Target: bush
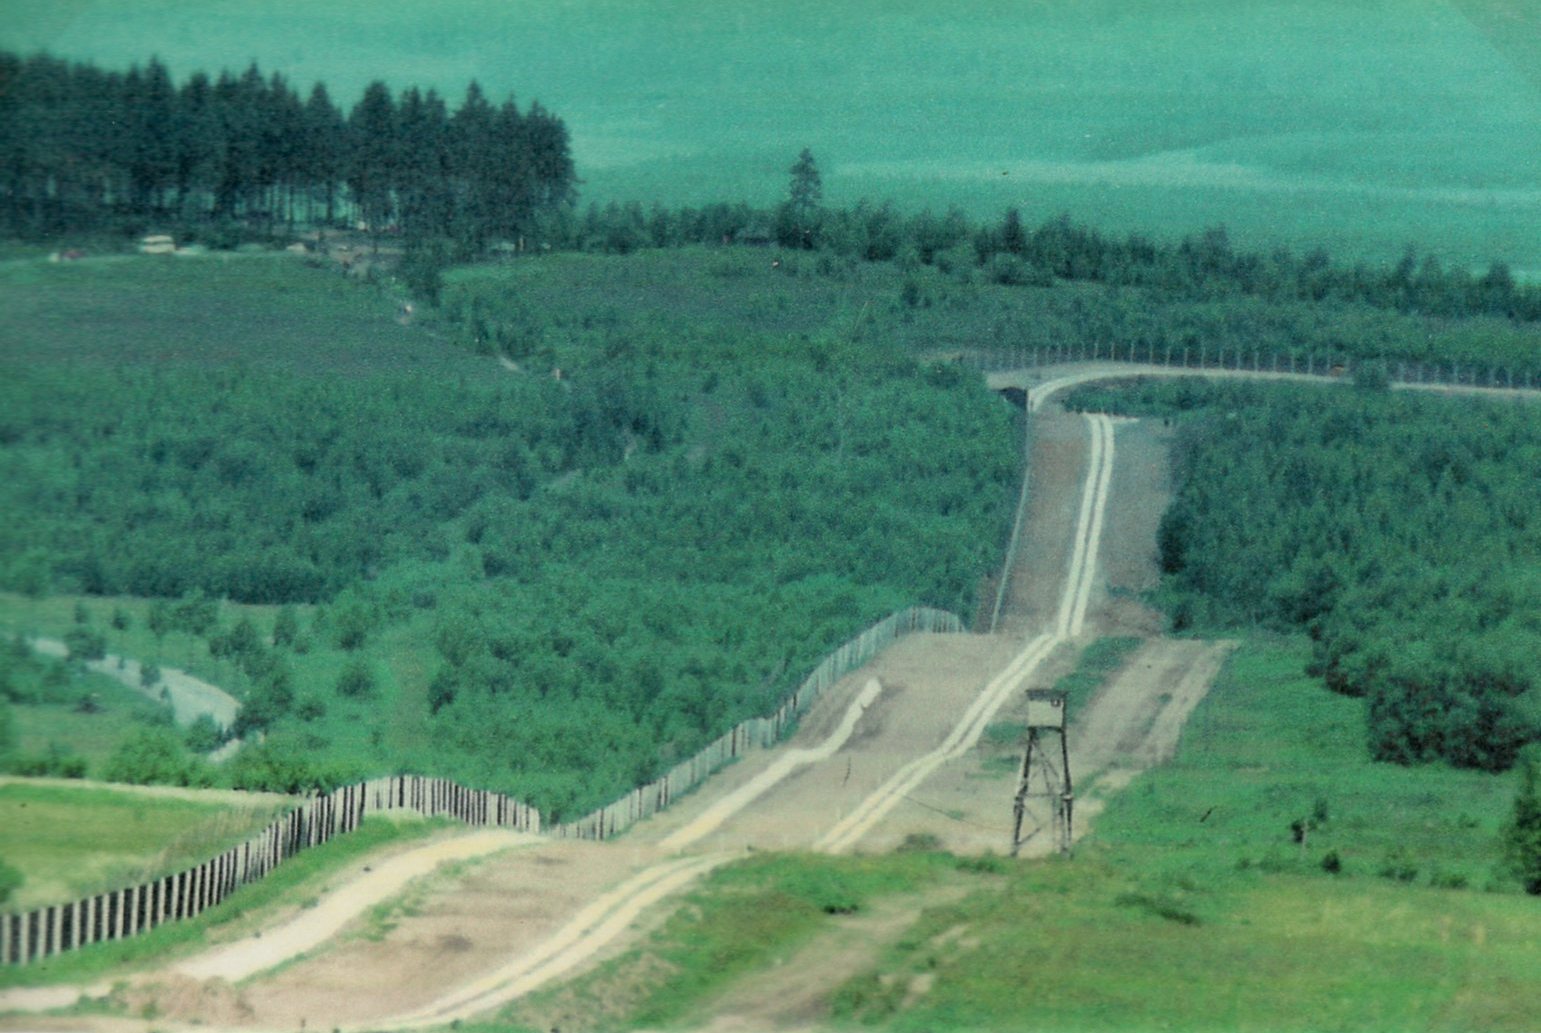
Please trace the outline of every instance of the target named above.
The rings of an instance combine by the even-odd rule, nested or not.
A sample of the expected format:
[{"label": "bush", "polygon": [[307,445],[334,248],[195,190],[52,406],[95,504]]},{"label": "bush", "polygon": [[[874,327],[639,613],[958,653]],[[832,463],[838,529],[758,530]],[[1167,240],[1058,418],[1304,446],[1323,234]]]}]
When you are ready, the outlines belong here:
[{"label": "bush", "polygon": [[375,677],[369,666],[364,660],[357,658],[348,663],[341,672],[336,687],[338,694],[346,698],[362,698],[372,696],[376,689]]},{"label": "bush", "polygon": [[104,769],[106,780],[136,784],[151,784],[185,786],[208,786],[212,780],[206,764],[189,754],[181,739],[173,729],[146,727],[136,730],[123,740],[110,757]]},{"label": "bush", "polygon": [[367,608],[358,599],[348,599],[337,604],[330,614],[336,645],[340,648],[351,652],[364,646],[371,622],[371,618]]},{"label": "bush", "polygon": [[306,753],[291,745],[271,742],[244,747],[227,767],[232,787],[237,789],[295,794],[316,791],[330,791],[347,780],[341,773],[314,763]]},{"label": "bush", "polygon": [[103,633],[81,626],[76,626],[66,633],[64,639],[68,652],[68,658],[73,661],[91,661],[104,659],[106,654],[106,639]]},{"label": "bush", "polygon": [[1321,862],[1322,870],[1328,873],[1335,875],[1341,873],[1343,867],[1341,859],[1336,850],[1331,850],[1324,855]]},{"label": "bush", "polygon": [[273,646],[292,646],[296,641],[299,635],[299,626],[297,614],[293,607],[289,605],[283,605],[278,611],[275,617],[272,638]]},{"label": "bush", "polygon": [[217,749],[227,740],[224,731],[208,714],[201,714],[184,731],[183,740],[187,748],[194,753],[203,754]]},{"label": "bush", "polygon": [[1044,287],[1053,285],[1054,277],[1049,271],[1033,265],[1018,256],[1010,254],[997,254],[991,257],[986,267],[986,275],[991,282],[1009,286],[1033,286]]}]

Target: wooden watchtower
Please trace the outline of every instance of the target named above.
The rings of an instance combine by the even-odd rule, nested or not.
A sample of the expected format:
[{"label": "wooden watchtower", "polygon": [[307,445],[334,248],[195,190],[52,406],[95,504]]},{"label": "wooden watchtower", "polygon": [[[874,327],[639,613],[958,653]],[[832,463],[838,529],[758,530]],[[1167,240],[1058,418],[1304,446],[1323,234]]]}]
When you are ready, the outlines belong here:
[{"label": "wooden watchtower", "polygon": [[[1029,800],[1044,800],[1048,806],[1057,849],[1062,855],[1069,852],[1072,840],[1073,793],[1066,734],[1066,693],[1043,690],[1028,690],[1026,745],[1014,801],[1012,855],[1016,857],[1024,841],[1023,828]],[[1029,838],[1043,828],[1034,817],[1036,827],[1028,831]]]}]

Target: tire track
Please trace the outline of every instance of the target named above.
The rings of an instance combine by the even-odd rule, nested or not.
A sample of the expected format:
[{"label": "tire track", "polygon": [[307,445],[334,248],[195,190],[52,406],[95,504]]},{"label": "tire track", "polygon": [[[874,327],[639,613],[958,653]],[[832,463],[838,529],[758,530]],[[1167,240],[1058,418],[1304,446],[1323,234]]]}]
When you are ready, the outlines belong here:
[{"label": "tire track", "polygon": [[1091,439],[1087,472],[1076,529],[1075,544],[1054,630],[1038,636],[998,675],[991,680],[938,748],[909,762],[812,845],[815,850],[836,854],[851,849],[894,807],[941,765],[970,751],[996,713],[1055,648],[1082,632],[1095,574],[1111,480],[1114,451],[1114,426],[1109,416],[1087,414]]},{"label": "tire track", "polygon": [[504,967],[463,986],[423,1008],[385,1023],[371,1024],[370,1028],[397,1030],[450,1023],[482,1013],[532,991],[549,980],[562,975],[591,958],[595,952],[619,935],[647,908],[716,867],[739,856],[735,853],[679,858],[650,867],[594,901],[540,947]]}]

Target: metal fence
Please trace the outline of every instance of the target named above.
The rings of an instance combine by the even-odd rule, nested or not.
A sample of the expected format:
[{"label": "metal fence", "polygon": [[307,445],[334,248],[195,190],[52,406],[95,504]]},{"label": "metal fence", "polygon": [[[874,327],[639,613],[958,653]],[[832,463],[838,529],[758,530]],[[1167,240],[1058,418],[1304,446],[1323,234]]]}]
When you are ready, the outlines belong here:
[{"label": "metal fence", "polygon": [[715,771],[752,748],[766,748],[781,740],[798,716],[831,685],[866,662],[880,650],[900,637],[917,632],[956,633],[966,630],[956,615],[929,608],[911,608],[894,614],[858,635],[827,656],[771,716],[746,720],[659,779],[635,789],[610,804],[572,822],[555,827],[551,834],[566,838],[607,839],[668,806],[675,799],[699,785]]},{"label": "metal fence", "polygon": [[148,882],[22,913],[0,915],[0,964],[24,964],[93,943],[132,937],[173,921],[191,918],[222,902],[239,887],[257,881],[293,855],[354,829],[368,813],[407,809],[429,816],[453,817],[469,824],[540,832],[540,815],[534,808],[501,794],[469,789],[447,780],[417,776],[394,776],[346,787],[309,799],[248,840],[200,864]]},{"label": "metal fence", "polygon": [[1358,366],[1382,368],[1392,383],[1535,390],[1541,383],[1541,377],[1535,370],[1460,361],[1426,362],[1412,360],[1371,358],[1316,353],[1268,352],[1258,349],[1211,347],[1201,344],[1174,346],[1143,342],[1116,343],[1097,342],[1041,347],[1005,347],[968,351],[962,357],[968,366],[986,372],[1101,361],[1204,370],[1228,370],[1261,373],[1351,377]]}]

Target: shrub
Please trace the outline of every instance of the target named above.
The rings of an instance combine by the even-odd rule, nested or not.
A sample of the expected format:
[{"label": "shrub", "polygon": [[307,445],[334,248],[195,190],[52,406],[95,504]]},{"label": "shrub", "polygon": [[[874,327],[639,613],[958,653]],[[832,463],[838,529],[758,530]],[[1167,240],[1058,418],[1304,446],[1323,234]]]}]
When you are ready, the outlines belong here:
[{"label": "shrub", "polygon": [[280,608],[275,616],[272,637],[272,641],[275,646],[292,646],[296,641],[299,635],[299,626],[297,614],[293,607],[288,604]]},{"label": "shrub", "polygon": [[900,853],[930,853],[941,852],[944,848],[943,842],[937,835],[930,833],[908,833],[895,850]]},{"label": "shrub", "polygon": [[195,753],[201,754],[210,752],[220,747],[225,741],[224,730],[207,714],[201,714],[184,731],[183,740],[187,748]]},{"label": "shrub", "polygon": [[106,639],[103,633],[81,626],[76,626],[66,633],[64,640],[66,644],[69,660],[88,661],[104,659],[106,653]]},{"label": "shrub", "polygon": [[1321,862],[1322,870],[1328,873],[1335,875],[1341,873],[1343,867],[1341,859],[1336,850],[1331,850],[1324,855]]},{"label": "shrub", "polygon": [[356,650],[364,645],[371,621],[367,608],[357,599],[350,599],[336,605],[332,610],[331,617],[336,644],[340,648],[350,651]]},{"label": "shrub", "polygon": [[135,784],[154,784],[188,786],[205,786],[211,783],[209,770],[203,762],[189,755],[183,741],[171,728],[142,727],[136,730],[123,740],[110,757],[104,769],[107,780]]},{"label": "shrub", "polygon": [[1381,877],[1401,882],[1408,883],[1415,881],[1419,873],[1419,867],[1403,851],[1395,851],[1383,861],[1378,873]]},{"label": "shrub", "polygon": [[361,659],[354,659],[346,665],[339,676],[336,688],[339,695],[348,698],[361,698],[374,695],[376,687],[375,677],[367,663]]}]

